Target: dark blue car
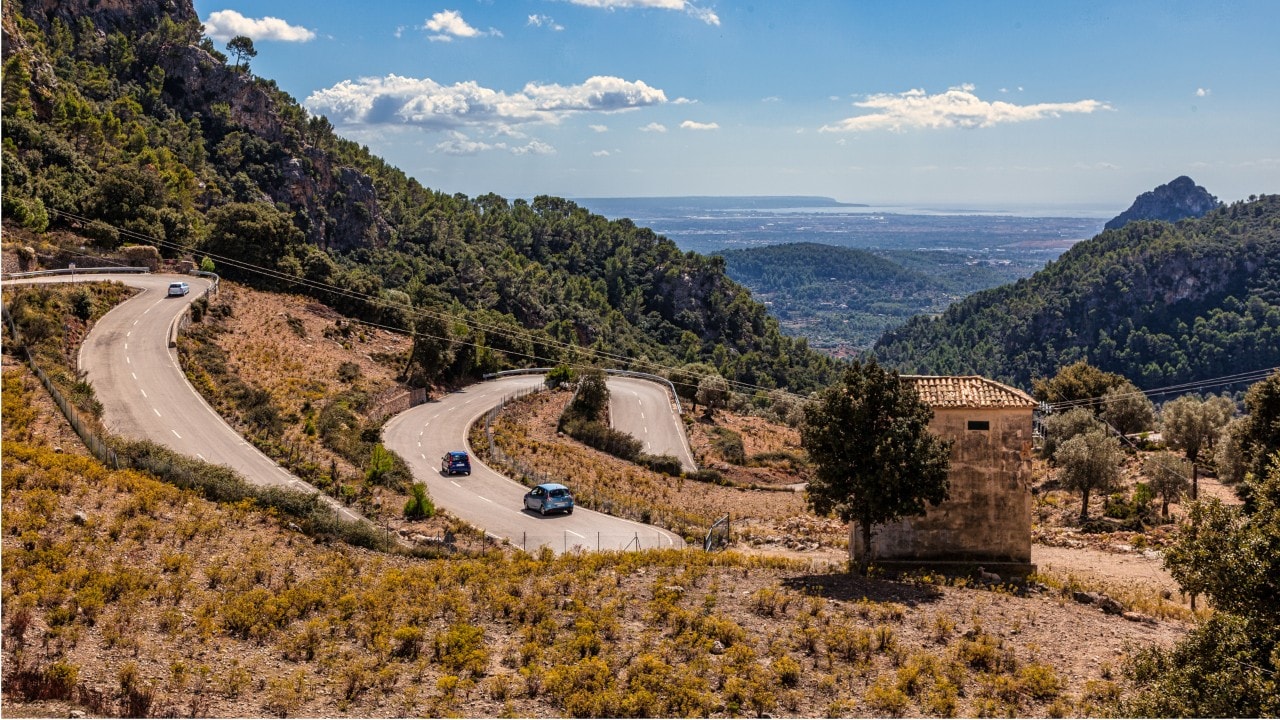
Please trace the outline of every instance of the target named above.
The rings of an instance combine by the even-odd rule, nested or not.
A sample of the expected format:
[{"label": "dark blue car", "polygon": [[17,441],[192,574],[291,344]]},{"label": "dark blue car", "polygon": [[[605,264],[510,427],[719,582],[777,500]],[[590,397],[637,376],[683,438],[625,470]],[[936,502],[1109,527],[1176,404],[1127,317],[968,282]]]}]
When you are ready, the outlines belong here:
[{"label": "dark blue car", "polygon": [[442,457],[441,472],[450,475],[454,475],[459,473],[469,475],[471,471],[471,467],[468,454],[462,451],[452,451],[447,453]]}]

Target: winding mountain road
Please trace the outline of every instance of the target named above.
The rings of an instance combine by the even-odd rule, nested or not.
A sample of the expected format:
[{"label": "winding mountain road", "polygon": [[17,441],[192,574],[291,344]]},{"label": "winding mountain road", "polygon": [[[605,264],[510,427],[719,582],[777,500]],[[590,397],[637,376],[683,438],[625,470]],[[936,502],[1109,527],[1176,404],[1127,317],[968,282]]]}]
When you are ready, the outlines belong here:
[{"label": "winding mountain road", "polygon": [[[317,489],[285,470],[234,431],[189,383],[179,365],[176,351],[167,345],[171,326],[189,305],[211,285],[209,280],[182,275],[152,274],[101,274],[79,277],[78,282],[114,280],[143,291],[104,314],[89,332],[81,347],[78,361],[103,408],[103,423],[110,432],[125,438],[151,440],[179,453],[236,469],[249,483],[319,493]],[[362,516],[327,496],[321,495],[345,520],[362,520]],[[175,281],[187,281],[192,289],[187,296],[167,297],[168,284]],[[67,275],[12,282],[52,283],[72,281]]]},{"label": "winding mountain road", "polygon": [[479,383],[401,413],[383,425],[383,443],[406,459],[415,478],[425,482],[436,505],[496,537],[505,538],[515,546],[531,550],[545,545],[556,551],[639,548],[684,547],[684,539],[662,529],[578,507],[571,515],[543,515],[522,509],[526,487],[497,473],[472,456],[472,475],[445,476],[441,471],[441,459],[446,451],[465,449],[468,427],[507,396],[543,384],[542,375],[519,375]]},{"label": "winding mountain road", "polygon": [[[287,487],[318,494],[318,490],[286,471],[235,432],[188,382],[168,341],[172,327],[190,303],[209,287],[209,280],[176,275],[100,274],[79,282],[113,280],[143,290],[99,319],[81,346],[79,362],[103,407],[103,423],[111,433],[128,438],[150,440],[183,454],[230,467],[254,484]],[[571,515],[544,516],[522,509],[525,486],[502,476],[474,458],[472,475],[447,477],[440,473],[440,458],[446,451],[466,448],[467,427],[506,396],[542,383],[542,375],[510,377],[477,384],[397,415],[383,427],[384,443],[407,460],[416,478],[426,481],[435,504],[493,535],[530,550],[545,546],[555,550],[684,547],[683,539],[666,530],[580,508]],[[671,428],[680,431],[663,388],[652,383],[614,378],[609,381],[626,405],[643,409],[643,418],[661,439],[652,443],[655,452],[670,452]],[[167,297],[168,284],[179,279],[190,283],[191,294],[181,297]],[[363,518],[324,494],[320,494],[346,520]],[[53,283],[73,281],[65,275],[7,282]],[[660,413],[665,413],[667,431],[656,430],[663,425]]]},{"label": "winding mountain road", "polygon": [[676,416],[666,387],[653,381],[626,377],[610,377],[607,381],[610,393],[609,407],[613,428],[630,434],[644,443],[644,452],[655,455],[667,454],[678,458],[685,472],[696,472],[698,468],[693,459],[680,419]]}]

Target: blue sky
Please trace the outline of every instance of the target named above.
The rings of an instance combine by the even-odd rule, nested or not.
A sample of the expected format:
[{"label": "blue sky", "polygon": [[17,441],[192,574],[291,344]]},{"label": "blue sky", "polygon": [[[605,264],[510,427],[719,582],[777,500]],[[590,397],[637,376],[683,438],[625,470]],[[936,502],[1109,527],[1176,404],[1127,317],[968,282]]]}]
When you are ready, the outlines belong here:
[{"label": "blue sky", "polygon": [[470,194],[600,196],[808,194],[876,204],[1127,206],[1137,194],[1185,173],[1225,201],[1280,189],[1280,2],[936,2],[604,0],[464,0],[346,3],[305,0],[197,0],[196,9],[219,48],[235,33],[251,36],[259,53],[250,65],[338,128],[431,188]]}]

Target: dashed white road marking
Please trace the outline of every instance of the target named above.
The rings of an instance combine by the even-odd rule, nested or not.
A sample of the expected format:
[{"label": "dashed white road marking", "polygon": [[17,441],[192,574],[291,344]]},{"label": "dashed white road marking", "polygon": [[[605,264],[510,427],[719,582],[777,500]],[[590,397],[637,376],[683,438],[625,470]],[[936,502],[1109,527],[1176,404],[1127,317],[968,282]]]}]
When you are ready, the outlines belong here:
[{"label": "dashed white road marking", "polygon": [[153,408],[153,412],[158,416],[156,417],[162,417],[160,412],[155,408]]},{"label": "dashed white road marking", "polygon": [[179,439],[182,439],[182,437],[176,430],[172,429],[171,428],[171,432]]},{"label": "dashed white road marking", "polygon": [[128,343],[124,343],[123,348],[123,349],[128,350]]},{"label": "dashed white road marking", "polygon": [[127,364],[131,364],[131,360],[129,356],[126,356],[126,362]]},{"label": "dashed white road marking", "polygon": [[137,379],[136,373],[131,372],[131,376],[132,376],[134,380],[138,380]]},{"label": "dashed white road marking", "polygon": [[566,529],[567,533],[575,535],[577,537],[585,539],[585,536],[575,532],[575,531],[570,530]]},{"label": "dashed white road marking", "polygon": [[485,497],[477,495],[478,498],[485,501],[490,503],[493,504],[493,501]]},{"label": "dashed white road marking", "polygon": [[146,391],[140,388],[139,389],[141,393],[144,398],[148,397]]},{"label": "dashed white road marking", "polygon": [[642,420],[646,419],[645,415],[642,411],[640,414],[640,416]]},{"label": "dashed white road marking", "polygon": [[196,453],[196,457],[203,461],[205,459],[200,453]]},{"label": "dashed white road marking", "polygon": [[455,486],[461,488],[461,486],[458,482],[451,480],[449,481]]}]

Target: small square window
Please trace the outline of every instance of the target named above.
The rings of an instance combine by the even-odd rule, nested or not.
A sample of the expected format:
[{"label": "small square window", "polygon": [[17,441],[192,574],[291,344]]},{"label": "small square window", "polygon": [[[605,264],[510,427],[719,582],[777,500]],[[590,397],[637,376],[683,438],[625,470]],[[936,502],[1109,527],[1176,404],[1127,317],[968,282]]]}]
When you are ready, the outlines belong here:
[{"label": "small square window", "polygon": [[967,423],[967,429],[971,431],[989,431],[990,427],[989,421],[983,420],[969,420]]}]

